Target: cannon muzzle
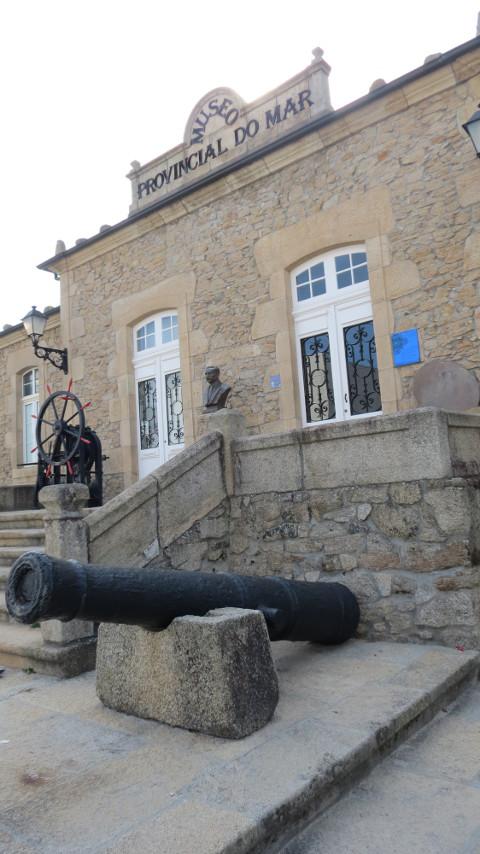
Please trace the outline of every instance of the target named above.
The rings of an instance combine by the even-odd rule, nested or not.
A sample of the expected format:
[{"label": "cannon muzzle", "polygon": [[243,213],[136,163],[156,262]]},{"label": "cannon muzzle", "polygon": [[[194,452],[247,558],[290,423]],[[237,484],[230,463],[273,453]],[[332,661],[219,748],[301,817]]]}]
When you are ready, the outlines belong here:
[{"label": "cannon muzzle", "polygon": [[311,641],[326,644],[340,643],[353,636],[359,622],[359,607],[354,594],[344,585],[334,582],[305,582],[291,581],[278,577],[257,577],[226,573],[213,573],[143,568],[111,567],[82,564],[73,560],[63,560],[32,552],[19,557],[12,567],[7,584],[6,601],[9,614],[20,622],[29,624],[54,618],[64,621],[79,619],[100,622],[137,625],[152,630],[164,630],[177,616],[206,614],[210,610],[226,607],[260,610],[264,615],[271,640]]}]

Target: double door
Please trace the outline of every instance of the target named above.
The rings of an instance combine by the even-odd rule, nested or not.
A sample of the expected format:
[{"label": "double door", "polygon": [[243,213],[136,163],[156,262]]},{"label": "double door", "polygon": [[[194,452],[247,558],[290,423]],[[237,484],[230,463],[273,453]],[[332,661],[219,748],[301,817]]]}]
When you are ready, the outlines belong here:
[{"label": "double door", "polygon": [[136,360],[135,369],[138,457],[139,477],[141,478],[168,460],[184,447],[184,431],[182,389],[179,357],[178,353],[156,355]]},{"label": "double door", "polygon": [[381,400],[374,329],[369,298],[363,297],[325,306],[313,313],[301,313],[296,319],[297,354],[299,369],[299,384],[301,391],[303,421],[305,425],[343,420],[381,413]]}]

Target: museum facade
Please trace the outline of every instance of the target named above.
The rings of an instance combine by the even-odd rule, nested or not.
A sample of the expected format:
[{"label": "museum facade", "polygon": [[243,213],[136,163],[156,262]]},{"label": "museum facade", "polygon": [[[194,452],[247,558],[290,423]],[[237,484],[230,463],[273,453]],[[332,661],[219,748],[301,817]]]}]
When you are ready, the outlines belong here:
[{"label": "museum facade", "polygon": [[[390,83],[376,81],[368,95],[339,110],[331,109],[328,85],[329,67],[317,48],[310,67],[251,105],[227,87],[210,92],[191,110],[182,144],[147,164],[131,163],[132,202],[128,218],[67,249],[60,241],[55,255],[39,267],[61,278],[61,309],[49,311],[45,341],[50,346],[67,348],[74,391],[82,401],[92,401],[88,421],[101,437],[105,454],[106,497],[110,497],[162,464],[200,436],[205,366],[219,366],[221,379],[232,386],[231,406],[243,413],[250,436],[382,416],[430,404],[478,412],[480,297],[480,164],[462,127],[480,100],[480,38],[476,38]],[[31,484],[36,476],[31,423],[47,387],[61,389],[64,375],[36,359],[20,325],[0,332],[0,381],[2,385],[0,484],[7,487]]]}]

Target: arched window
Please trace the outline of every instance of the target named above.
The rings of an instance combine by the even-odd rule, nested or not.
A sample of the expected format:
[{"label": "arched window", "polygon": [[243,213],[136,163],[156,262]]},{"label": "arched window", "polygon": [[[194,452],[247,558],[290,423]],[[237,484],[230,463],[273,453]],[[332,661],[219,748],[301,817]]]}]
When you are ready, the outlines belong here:
[{"label": "arched window", "polygon": [[184,432],[182,390],[179,353],[179,336],[178,317],[176,312],[168,311],[146,319],[133,329],[138,435],[139,473],[141,478],[167,460],[184,447]]},{"label": "arched window", "polygon": [[355,245],[340,248],[310,260],[292,271],[292,291],[302,405],[302,418],[305,425],[342,420],[379,413],[381,409],[380,389],[368,276],[368,262],[364,245]]},{"label": "arched window", "polygon": [[136,352],[141,353],[147,350],[154,350],[173,343],[178,340],[178,317],[176,313],[161,314],[152,319],[145,322],[135,329],[135,338]]},{"label": "arched window", "polygon": [[38,413],[39,387],[39,372],[38,368],[31,368],[23,374],[21,380],[22,402],[23,464],[35,464],[37,460],[37,453],[32,449],[36,446],[35,435],[35,430],[36,422],[35,417]]}]

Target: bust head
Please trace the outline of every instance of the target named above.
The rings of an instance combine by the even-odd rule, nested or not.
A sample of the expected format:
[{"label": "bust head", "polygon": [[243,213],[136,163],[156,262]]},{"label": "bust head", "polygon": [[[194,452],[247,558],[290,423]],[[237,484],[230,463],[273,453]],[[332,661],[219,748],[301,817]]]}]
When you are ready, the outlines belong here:
[{"label": "bust head", "polygon": [[204,394],[204,407],[210,411],[215,411],[224,408],[228,397],[231,391],[231,387],[220,380],[220,369],[216,366],[208,366],[205,370],[205,377],[207,384]]},{"label": "bust head", "polygon": [[220,380],[219,379],[220,371],[218,367],[214,366],[207,366],[205,370],[205,377],[208,383],[211,385]]}]

